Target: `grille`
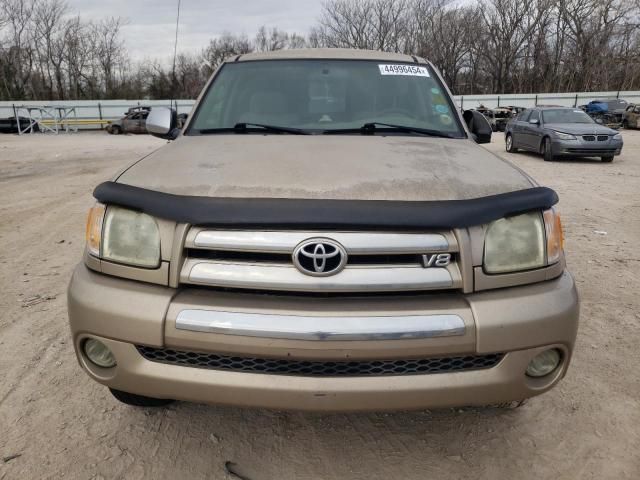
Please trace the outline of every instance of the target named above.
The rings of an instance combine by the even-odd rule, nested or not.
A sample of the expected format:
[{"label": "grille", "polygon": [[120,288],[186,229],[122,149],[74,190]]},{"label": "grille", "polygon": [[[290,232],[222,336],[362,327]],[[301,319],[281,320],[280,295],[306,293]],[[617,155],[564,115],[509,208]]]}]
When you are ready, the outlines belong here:
[{"label": "grille", "polygon": [[[389,292],[449,290],[463,288],[463,282],[459,267],[460,251],[456,238],[451,232],[442,231],[428,232],[303,231],[293,230],[276,230],[272,231],[209,229],[194,226],[188,232],[184,245],[184,260],[179,279],[182,284],[259,291],[330,293]],[[432,260],[441,255],[447,255],[447,261],[441,265],[432,262],[427,269],[425,257]],[[301,253],[303,244],[309,248],[323,246],[323,250],[311,255]],[[333,244],[345,247],[332,249]]]},{"label": "grille", "polygon": [[146,360],[168,364],[216,370],[270,374],[321,377],[352,376],[387,376],[412,375],[485,369],[493,367],[499,363],[505,354],[499,353],[485,355],[392,360],[336,361],[317,361],[274,359],[230,356],[208,353],[192,352],[144,346],[136,346],[139,352]]},{"label": "grille", "polygon": [[608,135],[583,135],[582,138],[586,141],[606,141],[610,138],[609,137]]}]

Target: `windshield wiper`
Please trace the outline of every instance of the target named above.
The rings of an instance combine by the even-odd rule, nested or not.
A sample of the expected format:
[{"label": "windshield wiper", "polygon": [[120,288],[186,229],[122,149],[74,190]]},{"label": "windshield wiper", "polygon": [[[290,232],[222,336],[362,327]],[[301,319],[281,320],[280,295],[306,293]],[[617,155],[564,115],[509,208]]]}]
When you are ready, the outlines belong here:
[{"label": "windshield wiper", "polygon": [[267,131],[277,133],[284,133],[298,135],[311,135],[312,133],[306,130],[290,127],[286,127],[263,124],[242,122],[236,124],[231,128],[227,127],[221,128],[214,128],[197,130],[197,133],[202,134],[233,133],[247,133],[253,128],[260,128]]},{"label": "windshield wiper", "polygon": [[[448,133],[436,130],[407,126],[390,124],[379,122],[369,122],[359,128],[347,129],[325,130],[323,134],[337,134],[360,133],[364,135],[373,134],[377,131],[381,132],[394,130],[399,132],[408,133],[412,133],[436,137],[449,138],[459,138]],[[378,129],[378,127],[386,127],[382,129]]]},{"label": "windshield wiper", "polygon": [[290,127],[286,127],[263,124],[255,123],[238,123],[234,125],[233,130],[239,133],[243,133],[247,131],[252,127],[256,127],[264,129],[268,131],[279,133],[285,133],[299,135],[310,135],[311,133],[305,130],[297,128]]}]

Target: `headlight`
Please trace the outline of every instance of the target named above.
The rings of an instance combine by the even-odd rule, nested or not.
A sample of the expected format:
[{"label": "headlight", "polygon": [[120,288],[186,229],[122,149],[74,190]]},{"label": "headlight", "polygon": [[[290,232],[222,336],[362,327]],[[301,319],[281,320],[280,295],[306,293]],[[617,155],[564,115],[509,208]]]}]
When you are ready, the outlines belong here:
[{"label": "headlight", "polygon": [[554,130],[555,135],[560,139],[565,140],[576,140],[576,136],[575,136],[571,134],[555,131]]},{"label": "headlight", "polygon": [[560,260],[563,250],[563,234],[559,214],[553,209],[542,212],[532,212],[502,219],[492,222],[487,229],[485,236],[484,259],[484,268],[487,273],[508,273],[539,268],[556,263]]},{"label": "headlight", "polygon": [[101,255],[103,259],[137,266],[150,268],[157,267],[160,261],[160,238],[158,226],[152,217],[143,213],[116,207],[110,207],[105,217]]},{"label": "headlight", "polygon": [[489,225],[485,237],[484,268],[489,273],[506,273],[543,267],[545,263],[545,236],[542,215],[537,212],[533,212],[496,220]]},{"label": "headlight", "polygon": [[616,133],[618,134],[613,135],[612,139],[617,140],[622,140],[622,134],[620,133]]},{"label": "headlight", "polygon": [[160,263],[160,236],[157,224],[153,217],[146,214],[118,207],[112,206],[105,210],[105,206],[98,204],[90,210],[87,226],[87,247],[90,254],[106,260],[129,265],[147,268],[157,268]]}]

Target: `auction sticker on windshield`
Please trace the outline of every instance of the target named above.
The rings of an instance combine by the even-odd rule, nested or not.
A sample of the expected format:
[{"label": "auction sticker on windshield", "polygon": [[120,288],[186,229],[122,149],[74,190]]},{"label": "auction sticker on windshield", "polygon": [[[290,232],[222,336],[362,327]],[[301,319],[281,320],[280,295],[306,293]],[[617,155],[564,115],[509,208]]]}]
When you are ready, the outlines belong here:
[{"label": "auction sticker on windshield", "polygon": [[379,65],[381,75],[398,75],[415,76],[430,77],[429,73],[426,67],[411,65],[404,64],[392,65]]}]

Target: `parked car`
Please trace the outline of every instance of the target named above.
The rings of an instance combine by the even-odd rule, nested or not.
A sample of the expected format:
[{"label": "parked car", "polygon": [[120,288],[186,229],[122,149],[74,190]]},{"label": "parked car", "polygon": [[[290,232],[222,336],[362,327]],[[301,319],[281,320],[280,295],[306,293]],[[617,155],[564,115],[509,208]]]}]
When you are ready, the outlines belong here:
[{"label": "parked car", "polygon": [[173,142],[134,163],[112,181],[99,185],[93,193],[98,202],[89,212],[85,257],[74,272],[68,291],[69,321],[78,361],[92,379],[109,387],[117,399],[136,406],[164,405],[172,399],[260,407],[317,410],[385,410],[517,402],[553,388],[567,372],[575,343],[579,306],[574,280],[566,270],[556,192],[537,185],[521,170],[476,144],[490,142],[491,129],[479,111],[459,112],[437,69],[425,59],[394,53],[340,49],[310,49],[238,55],[220,65],[181,131],[174,111],[154,107],[147,120],[148,132]]},{"label": "parked car", "polygon": [[134,107],[127,112],[123,118],[112,122],[107,127],[107,131],[113,135],[128,133],[133,133],[138,134],[147,133],[146,122],[150,109],[137,107]]},{"label": "parked car", "polygon": [[482,105],[480,105],[477,110],[485,116],[491,127],[493,132],[504,131],[507,123],[512,116],[511,110],[504,108],[499,108],[493,109],[487,108]]},{"label": "parked car", "polygon": [[514,115],[512,111],[508,108],[502,108],[498,107],[498,108],[493,109],[493,122],[492,127],[494,132],[499,131],[504,132],[507,124]]},{"label": "parked car", "polygon": [[128,108],[127,112],[125,112],[125,115],[127,115],[138,112],[148,112],[153,108],[149,106],[142,106],[138,105],[133,107]]},{"label": "parked car", "polygon": [[628,106],[628,102],[625,100],[617,98],[613,98],[607,99],[594,100],[590,102],[586,105],[586,113],[623,113]]},{"label": "parked car", "polygon": [[528,109],[521,113],[507,125],[505,136],[506,151],[514,153],[521,149],[542,154],[545,161],[551,161],[560,157],[600,157],[603,162],[611,162],[615,155],[620,155],[623,145],[622,135],[615,130],[599,124],[580,109],[548,107]]},{"label": "parked car", "polygon": [[595,120],[599,121],[604,124],[612,128],[618,128],[623,124],[625,110],[628,106],[628,102],[622,99],[616,98],[611,99],[595,100],[584,106],[584,111]]},{"label": "parked car", "polygon": [[188,114],[187,113],[177,114],[177,128],[182,129],[186,123],[186,122],[188,118]]},{"label": "parked car", "polygon": [[[0,118],[0,133],[10,134],[14,133],[18,133],[18,123],[15,116],[13,116],[6,118]],[[36,132],[40,131],[39,130],[39,126],[36,122],[32,122],[29,118],[19,116],[19,120],[20,124],[20,128],[23,132],[30,127]]]},{"label": "parked car", "polygon": [[511,106],[506,106],[504,107],[512,112],[512,116],[515,116],[526,109],[526,107],[509,105]]},{"label": "parked car", "polygon": [[640,128],[640,105],[631,104],[627,108],[624,114],[623,125],[622,123],[623,128]]}]

